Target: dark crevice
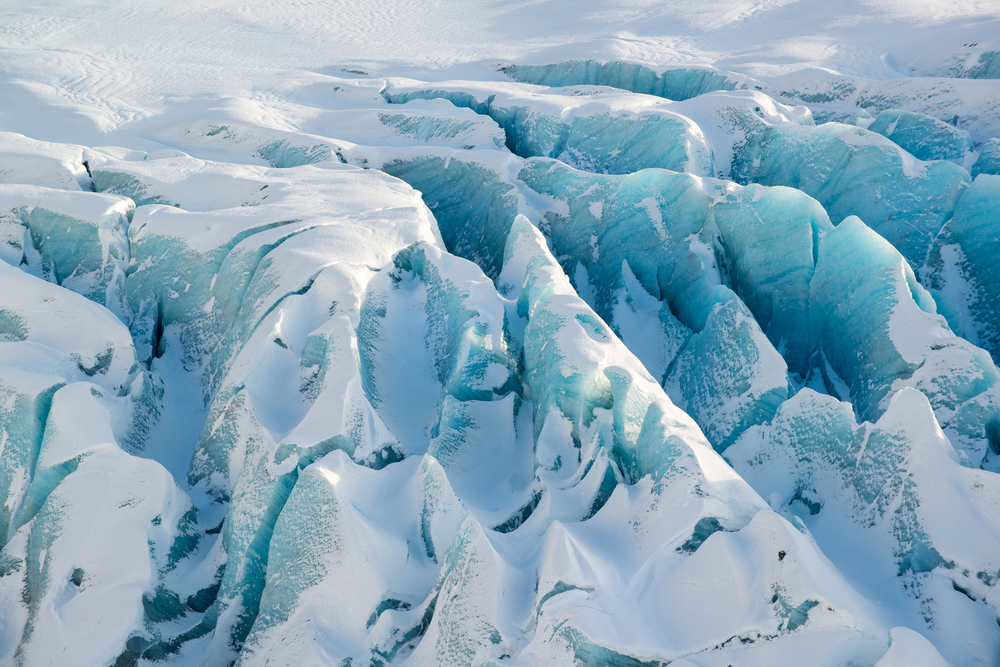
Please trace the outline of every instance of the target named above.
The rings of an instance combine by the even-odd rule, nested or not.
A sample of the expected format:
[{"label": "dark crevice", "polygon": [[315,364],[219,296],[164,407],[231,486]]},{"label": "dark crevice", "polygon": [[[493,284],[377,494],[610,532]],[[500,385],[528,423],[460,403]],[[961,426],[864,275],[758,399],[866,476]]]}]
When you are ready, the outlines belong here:
[{"label": "dark crevice", "polygon": [[382,601],[371,614],[366,624],[366,628],[370,630],[384,611],[388,610],[399,611],[407,611],[413,606],[406,602],[391,598]]},{"label": "dark crevice", "polygon": [[696,524],[691,537],[675,550],[679,553],[693,553],[712,535],[717,532],[725,530],[716,517],[702,517]]},{"label": "dark crevice", "polygon": [[393,662],[402,649],[412,645],[425,634],[433,618],[438,597],[437,592],[428,603],[418,623],[403,634],[388,651],[381,651],[373,648],[372,665],[381,666]]},{"label": "dark crevice", "polygon": [[96,186],[93,180],[93,176],[91,172],[89,162],[85,160],[81,162],[86,171],[88,179],[82,182],[78,181],[82,187],[88,191],[93,192],[97,192]]},{"label": "dark crevice", "polygon": [[204,613],[214,603],[217,598],[221,583],[217,581],[210,586],[199,590],[198,592],[189,596],[185,602],[188,608],[197,613]]},{"label": "dark crevice", "polygon": [[[277,478],[272,489],[270,501],[263,511],[263,517],[240,563],[241,581],[237,584],[238,600],[227,600],[231,604],[240,604],[238,616],[231,629],[228,643],[236,652],[240,651],[259,613],[260,603],[267,579],[267,568],[270,545],[276,523],[296,484],[301,470],[336,448],[338,439],[332,438],[310,448],[296,448],[298,459],[296,467]],[[184,606],[204,615],[198,624],[172,639],[160,641],[142,652],[142,657],[153,661],[164,660],[177,653],[186,642],[202,637],[215,631],[222,608],[218,597],[224,572],[224,565],[216,574],[215,582],[186,599]],[[221,524],[208,532],[219,533],[222,528]],[[235,556],[231,556],[232,564],[236,563]]]},{"label": "dark crevice", "polygon": [[146,618],[153,623],[159,623],[173,620],[185,615],[185,607],[176,593],[161,585],[153,591],[152,596],[148,593],[143,596],[142,601]]},{"label": "dark crevice", "polygon": [[1000,455],[1000,419],[994,417],[985,423],[985,432],[988,442],[990,450],[996,455]]},{"label": "dark crevice", "polygon": [[150,369],[152,364],[152,358],[161,358],[165,352],[165,342],[163,341],[164,325],[163,308],[162,301],[157,299],[157,314],[151,343],[152,351],[152,356],[150,360]]},{"label": "dark crevice", "polygon": [[142,656],[143,651],[148,645],[148,640],[141,637],[131,637],[126,643],[125,649],[118,657],[114,663],[113,667],[135,667]]},{"label": "dark crevice", "polygon": [[952,582],[953,589],[958,592],[964,595],[973,602],[977,602],[977,599],[973,596],[969,590],[960,586],[956,583]]},{"label": "dark crevice", "polygon": [[503,523],[493,528],[493,530],[502,533],[509,533],[514,531],[528,519],[537,507],[543,495],[542,491],[537,491],[528,502]]},{"label": "dark crevice", "polygon": [[803,495],[803,488],[798,488],[795,493],[790,502],[798,501],[808,508],[810,515],[814,515],[819,514],[823,507],[823,503],[811,500],[807,497]]},{"label": "dark crevice", "polygon": [[541,612],[541,609],[548,600],[560,594],[576,590],[580,590],[589,593],[595,590],[591,587],[580,587],[560,580],[555,584],[551,590],[541,597],[536,607],[536,621]]},{"label": "dark crevice", "polygon": [[403,461],[406,457],[406,453],[395,444],[390,444],[382,447],[371,454],[359,463],[374,470],[380,470],[391,464]]},{"label": "dark crevice", "polygon": [[[308,292],[323,269],[321,269],[309,278],[305,285],[296,290],[286,293],[273,303],[257,320],[250,331],[256,331],[263,321],[288,298],[294,296],[301,296]],[[283,347],[288,347],[282,344]]]},{"label": "dark crevice", "polygon": [[617,487],[618,483],[618,477],[615,473],[615,463],[609,463],[604,473],[599,487],[589,510],[582,520],[585,521],[595,516],[600,509],[606,504]]}]

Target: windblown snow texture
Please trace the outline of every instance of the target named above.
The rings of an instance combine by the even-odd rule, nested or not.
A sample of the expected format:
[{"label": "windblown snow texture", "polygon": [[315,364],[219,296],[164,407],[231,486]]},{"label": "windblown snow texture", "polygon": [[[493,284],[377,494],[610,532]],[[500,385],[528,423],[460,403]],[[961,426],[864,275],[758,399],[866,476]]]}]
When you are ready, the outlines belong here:
[{"label": "windblown snow texture", "polygon": [[339,71],[293,92],[295,123],[238,101],[190,101],[133,123],[128,147],[52,143],[12,132],[0,134],[0,663],[14,665],[289,665],[651,666],[656,665],[996,665],[1000,658],[1000,353],[1000,115],[982,100],[998,94],[995,52],[939,67],[932,104],[925,79],[877,83],[820,73],[767,78],[697,67],[667,69],[592,60],[507,66],[478,81],[424,81]]}]

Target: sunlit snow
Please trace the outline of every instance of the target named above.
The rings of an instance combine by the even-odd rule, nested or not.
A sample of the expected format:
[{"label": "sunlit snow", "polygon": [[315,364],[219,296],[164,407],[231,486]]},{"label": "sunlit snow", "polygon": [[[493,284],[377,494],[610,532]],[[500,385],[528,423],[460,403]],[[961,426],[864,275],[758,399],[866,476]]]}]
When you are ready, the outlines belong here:
[{"label": "sunlit snow", "polygon": [[1000,664],[1000,252],[1000,9],[993,2],[621,2],[307,2],[113,3],[15,0],[0,10],[0,642],[0,666],[468,666],[482,667],[993,666]]}]

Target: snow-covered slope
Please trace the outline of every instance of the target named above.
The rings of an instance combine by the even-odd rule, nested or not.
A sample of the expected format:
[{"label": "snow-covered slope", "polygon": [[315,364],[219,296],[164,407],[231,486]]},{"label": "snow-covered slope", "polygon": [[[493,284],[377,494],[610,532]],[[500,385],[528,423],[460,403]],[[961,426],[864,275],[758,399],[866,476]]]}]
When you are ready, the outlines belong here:
[{"label": "snow-covered slope", "polygon": [[1000,663],[1000,297],[1000,9],[993,3],[814,2],[412,3],[112,3],[14,0],[0,11],[0,665],[39,665],[475,665],[479,666],[994,665]]}]

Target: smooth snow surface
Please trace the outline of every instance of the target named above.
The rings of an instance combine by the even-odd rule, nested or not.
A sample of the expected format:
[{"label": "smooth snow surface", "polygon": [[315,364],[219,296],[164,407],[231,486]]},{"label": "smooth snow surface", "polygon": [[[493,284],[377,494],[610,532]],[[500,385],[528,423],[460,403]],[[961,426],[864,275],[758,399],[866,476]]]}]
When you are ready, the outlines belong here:
[{"label": "smooth snow surface", "polygon": [[86,2],[12,0],[0,8],[0,627],[0,666],[337,666],[437,665],[602,667],[804,665],[887,667],[1000,665],[1000,187],[1000,6],[987,1],[562,2]]}]

